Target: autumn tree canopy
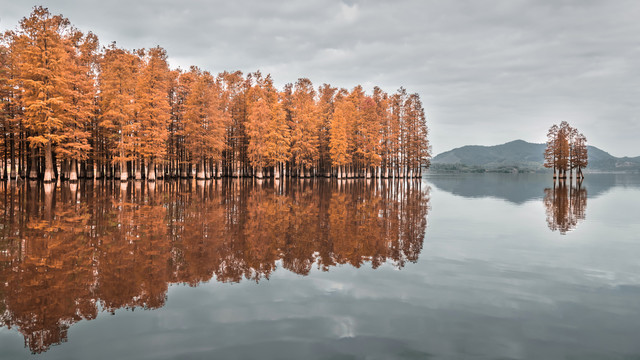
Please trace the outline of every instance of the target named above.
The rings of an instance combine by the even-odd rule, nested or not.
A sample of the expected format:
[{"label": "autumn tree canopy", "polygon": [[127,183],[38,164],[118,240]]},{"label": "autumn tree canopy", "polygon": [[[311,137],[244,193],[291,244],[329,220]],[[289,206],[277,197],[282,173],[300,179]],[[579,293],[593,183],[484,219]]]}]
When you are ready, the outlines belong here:
[{"label": "autumn tree canopy", "polygon": [[557,125],[552,125],[547,134],[547,145],[544,155],[545,160],[544,167],[553,168],[554,178],[566,179],[567,175],[567,171],[569,171],[569,176],[572,177],[574,168],[576,171],[576,178],[579,179],[585,178],[582,171],[588,164],[587,143],[586,137],[576,129],[570,126],[568,122],[564,121]]},{"label": "autumn tree canopy", "polygon": [[[21,20],[15,31],[5,31],[0,42],[0,97],[2,101],[0,149],[3,179],[27,177],[52,181],[58,178],[71,181],[81,178],[155,179],[165,177],[279,177],[288,176],[311,177],[419,177],[431,158],[425,114],[419,95],[409,93],[403,88],[391,95],[376,86],[370,95],[360,84],[350,90],[335,88],[328,84],[317,87],[306,77],[278,90],[271,75],[225,71],[217,75],[194,67],[188,70],[169,69],[167,52],[161,47],[133,50],[121,49],[114,42],[102,48],[95,33],[78,31],[63,15],[53,15],[45,8],[36,6],[30,15]],[[586,166],[578,147],[587,141],[575,134],[569,138],[576,151],[555,160],[560,169],[566,161],[579,169]]]}]

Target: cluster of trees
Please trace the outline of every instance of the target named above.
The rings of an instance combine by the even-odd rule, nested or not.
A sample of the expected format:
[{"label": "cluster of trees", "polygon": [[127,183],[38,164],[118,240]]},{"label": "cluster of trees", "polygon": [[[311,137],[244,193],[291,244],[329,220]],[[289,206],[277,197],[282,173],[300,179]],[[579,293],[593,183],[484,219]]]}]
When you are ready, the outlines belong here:
[{"label": "cluster of trees", "polygon": [[275,181],[171,181],[160,180],[155,182],[86,182],[61,184],[26,182],[18,187],[0,183],[0,243],[0,327],[15,328],[24,335],[26,345],[35,353],[46,351],[51,345],[66,341],[69,327],[78,321],[96,319],[100,311],[137,308],[154,309],[165,305],[169,283],[184,283],[193,286],[214,279],[221,282],[258,281],[269,277],[279,266],[297,274],[306,275],[315,267],[327,271],[340,264],[377,267],[388,261],[397,267],[417,261],[424,241],[429,207],[429,190],[418,183],[401,181],[285,182],[287,188],[271,186]]},{"label": "cluster of trees", "polygon": [[547,136],[547,145],[544,155],[545,160],[544,165],[547,168],[553,168],[554,178],[567,179],[567,171],[569,171],[569,177],[573,178],[573,170],[576,169],[576,179],[580,180],[584,178],[582,171],[588,164],[587,141],[586,137],[575,128],[571,127],[568,122],[563,121],[558,125],[554,124],[549,130]]},{"label": "cluster of trees", "polygon": [[0,45],[0,132],[1,175],[4,179],[21,177],[40,178],[45,180],[112,177],[126,180],[130,178],[154,180],[159,177],[196,177],[201,179],[225,176],[270,176],[405,177],[420,176],[422,167],[429,165],[430,153],[425,114],[418,94],[409,94],[402,88],[396,93],[389,95],[376,86],[369,96],[360,85],[349,91],[325,84],[316,89],[309,79],[303,78],[279,91],[270,76],[259,73],[223,72],[216,76],[194,66],[188,70],[170,69],[165,50],[159,47],[132,51],[119,48],[114,44],[101,48],[95,34],[81,32],[61,15],[52,15],[46,8],[36,7],[29,16],[21,20],[16,30],[4,32]]}]

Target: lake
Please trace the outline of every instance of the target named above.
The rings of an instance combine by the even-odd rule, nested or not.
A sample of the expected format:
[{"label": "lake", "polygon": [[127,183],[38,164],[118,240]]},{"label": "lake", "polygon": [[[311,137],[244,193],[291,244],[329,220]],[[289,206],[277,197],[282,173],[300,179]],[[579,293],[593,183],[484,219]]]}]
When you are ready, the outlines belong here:
[{"label": "lake", "polygon": [[427,174],[421,181],[363,180],[248,180],[128,182],[95,181],[56,185],[33,182],[0,186],[0,359],[253,359],[628,359],[640,357],[640,235],[640,175],[589,174],[581,184],[555,184],[548,174],[501,174],[455,175]]}]

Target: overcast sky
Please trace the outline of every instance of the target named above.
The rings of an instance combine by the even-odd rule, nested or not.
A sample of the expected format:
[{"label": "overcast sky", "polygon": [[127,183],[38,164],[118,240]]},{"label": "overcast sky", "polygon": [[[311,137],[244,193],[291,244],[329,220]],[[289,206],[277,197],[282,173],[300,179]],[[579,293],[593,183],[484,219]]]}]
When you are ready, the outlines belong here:
[{"label": "overcast sky", "polygon": [[[434,154],[468,144],[493,145],[517,139],[543,143],[549,125],[566,120],[585,134],[590,143],[617,156],[640,156],[640,1],[551,0],[533,1],[510,0],[498,1],[263,1],[177,1],[107,0],[51,1],[37,3],[65,16],[79,29],[96,33],[104,46],[113,41],[125,48],[145,48],[159,45],[167,49],[172,67],[195,65],[215,73],[226,70],[261,71],[272,75],[279,86],[302,77],[309,77],[316,86],[327,83],[347,89],[362,83],[369,92],[375,84],[391,93],[401,86],[421,95],[427,114]],[[21,18],[29,14],[34,3],[28,1],[0,0],[0,29],[14,29]]]}]

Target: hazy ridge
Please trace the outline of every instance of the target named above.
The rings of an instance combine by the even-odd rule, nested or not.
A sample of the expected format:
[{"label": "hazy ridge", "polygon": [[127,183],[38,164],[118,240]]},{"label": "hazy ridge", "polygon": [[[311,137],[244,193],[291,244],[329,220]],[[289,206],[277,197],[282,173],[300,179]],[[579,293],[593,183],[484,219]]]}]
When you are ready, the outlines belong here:
[{"label": "hazy ridge", "polygon": [[[544,160],[543,155],[546,145],[526,142],[522,140],[516,140],[504,144],[492,146],[469,145],[447,151],[439,154],[432,159],[432,170],[473,172],[492,171],[503,172],[524,171],[545,171],[543,164]],[[594,146],[588,146],[589,165],[586,171],[612,171],[635,172],[640,171],[640,157],[616,157]]]}]

